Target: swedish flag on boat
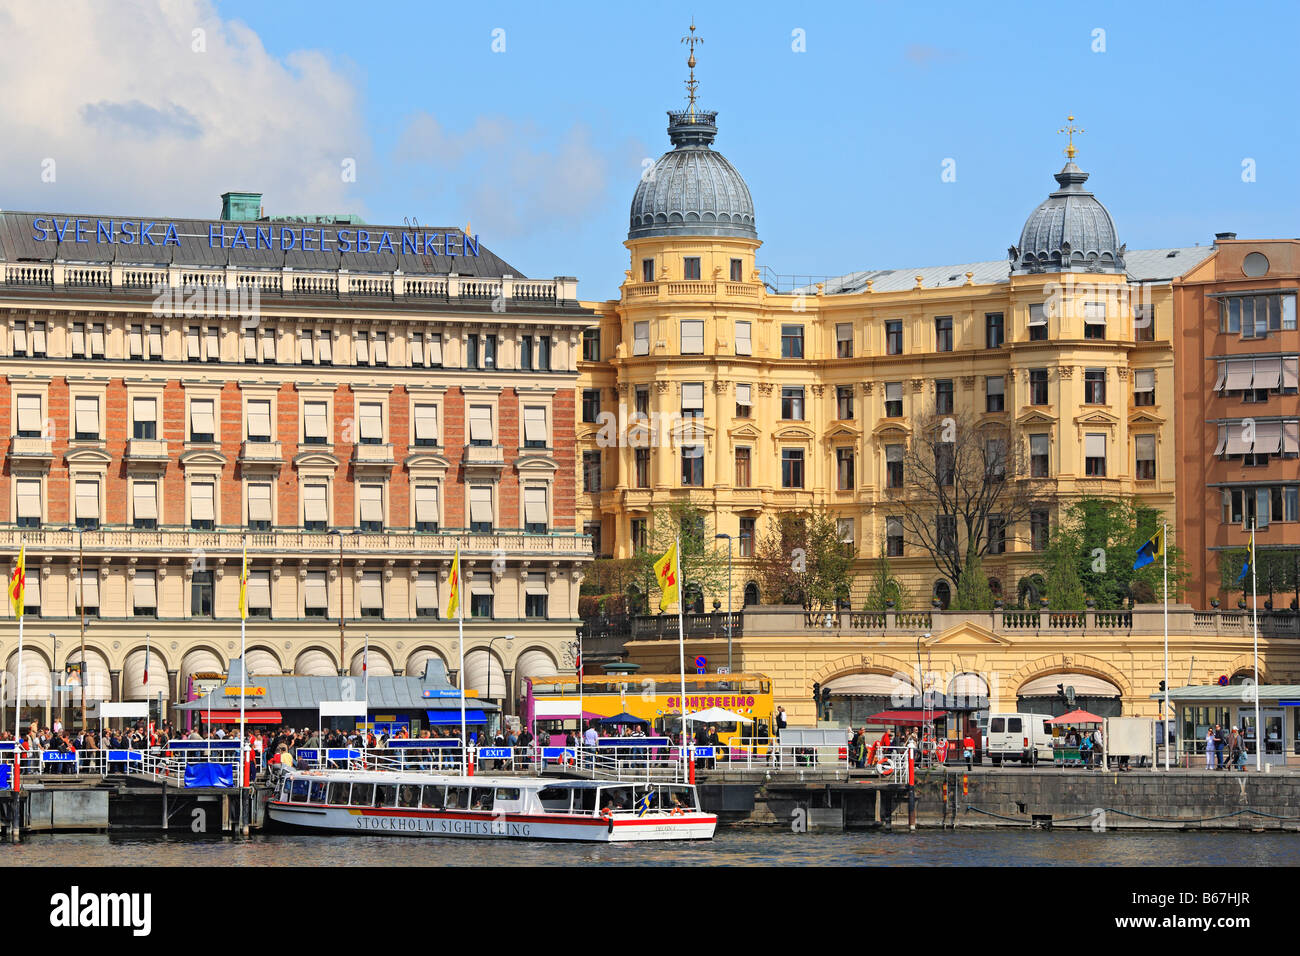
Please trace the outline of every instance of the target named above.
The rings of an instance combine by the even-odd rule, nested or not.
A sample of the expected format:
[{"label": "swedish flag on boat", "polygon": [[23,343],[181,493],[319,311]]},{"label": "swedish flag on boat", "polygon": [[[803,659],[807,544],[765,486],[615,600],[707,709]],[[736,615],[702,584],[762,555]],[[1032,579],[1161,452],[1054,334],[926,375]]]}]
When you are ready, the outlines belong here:
[{"label": "swedish flag on boat", "polygon": [[637,816],[642,817],[649,810],[650,806],[651,798],[653,791],[647,791],[637,805]]}]

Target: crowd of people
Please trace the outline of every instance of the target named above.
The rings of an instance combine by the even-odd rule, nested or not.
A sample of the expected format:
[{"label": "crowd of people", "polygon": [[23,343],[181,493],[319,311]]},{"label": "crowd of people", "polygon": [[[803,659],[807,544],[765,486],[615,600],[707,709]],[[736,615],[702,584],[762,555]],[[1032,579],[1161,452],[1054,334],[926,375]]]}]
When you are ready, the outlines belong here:
[{"label": "crowd of people", "polygon": [[1244,770],[1248,753],[1247,741],[1238,727],[1234,726],[1225,731],[1220,723],[1208,728],[1205,739],[1206,770]]}]

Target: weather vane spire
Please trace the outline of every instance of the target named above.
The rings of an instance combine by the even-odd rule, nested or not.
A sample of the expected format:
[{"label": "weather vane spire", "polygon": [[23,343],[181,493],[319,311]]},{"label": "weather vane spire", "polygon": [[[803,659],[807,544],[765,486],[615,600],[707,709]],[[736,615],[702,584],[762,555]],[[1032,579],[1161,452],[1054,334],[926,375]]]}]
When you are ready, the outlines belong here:
[{"label": "weather vane spire", "polygon": [[690,71],[688,80],[684,82],[688,91],[689,112],[693,120],[695,111],[696,93],[698,84],[694,76],[694,68],[696,64],[695,51],[696,44],[703,42],[702,38],[695,35],[696,27],[692,19],[688,35],[682,37],[682,42],[688,44],[689,52],[687,64]]},{"label": "weather vane spire", "polygon": [[1058,134],[1064,133],[1068,134],[1068,144],[1064,152],[1068,160],[1072,162],[1077,154],[1077,149],[1073,143],[1073,135],[1077,133],[1082,133],[1086,132],[1084,129],[1075,127],[1073,124],[1075,118],[1072,114],[1067,117],[1067,126],[1058,130]]}]

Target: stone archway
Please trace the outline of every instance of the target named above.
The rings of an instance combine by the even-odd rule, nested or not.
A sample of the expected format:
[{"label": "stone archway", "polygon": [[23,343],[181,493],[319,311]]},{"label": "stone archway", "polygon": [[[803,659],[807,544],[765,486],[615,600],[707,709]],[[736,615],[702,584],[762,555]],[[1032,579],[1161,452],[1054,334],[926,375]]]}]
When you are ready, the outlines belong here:
[{"label": "stone archway", "polygon": [[1014,672],[1006,683],[997,687],[998,702],[991,705],[997,709],[1013,709],[1019,688],[1027,682],[1036,678],[1057,672],[1072,672],[1089,674],[1107,681],[1119,689],[1121,701],[1131,701],[1133,691],[1131,683],[1121,672],[1108,662],[1088,655],[1058,654],[1043,657],[1023,665]]}]

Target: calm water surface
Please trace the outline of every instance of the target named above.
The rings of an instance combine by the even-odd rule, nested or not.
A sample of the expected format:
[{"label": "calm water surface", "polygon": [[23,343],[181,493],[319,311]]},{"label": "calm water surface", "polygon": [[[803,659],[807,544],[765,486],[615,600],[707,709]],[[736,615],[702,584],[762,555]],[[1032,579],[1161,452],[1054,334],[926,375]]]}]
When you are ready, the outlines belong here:
[{"label": "calm water surface", "polygon": [[797,834],[769,829],[723,829],[710,844],[589,845],[370,836],[259,835],[244,839],[150,835],[133,836],[86,834],[32,835],[16,845],[0,845],[0,866],[356,866],[685,865],[940,866],[949,865],[1026,866],[1102,865],[1133,866],[1223,865],[1252,866],[1300,865],[1300,833],[1107,833],[1048,831],[924,831],[892,834],[866,832]]}]

